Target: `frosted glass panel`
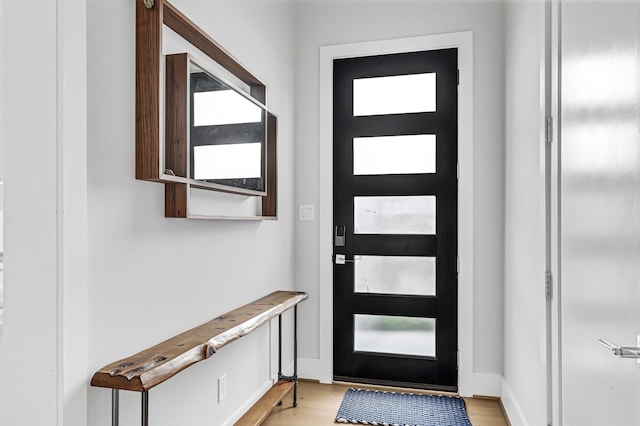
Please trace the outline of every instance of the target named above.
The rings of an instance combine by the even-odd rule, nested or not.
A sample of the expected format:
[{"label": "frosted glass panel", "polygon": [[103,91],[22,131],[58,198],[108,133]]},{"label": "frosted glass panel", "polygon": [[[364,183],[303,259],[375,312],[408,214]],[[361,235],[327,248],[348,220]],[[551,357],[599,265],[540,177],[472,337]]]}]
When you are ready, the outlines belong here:
[{"label": "frosted glass panel", "polygon": [[262,146],[260,142],[252,143],[211,145],[194,146],[194,179],[228,179],[257,178],[261,177],[262,165]]},{"label": "frosted glass panel", "polygon": [[419,318],[395,316],[384,316],[358,314],[354,316],[354,351],[398,354],[420,356],[435,356],[435,332],[436,320],[432,318]]},{"label": "frosted glass panel", "polygon": [[395,114],[423,112],[436,112],[436,73],[426,73],[418,74],[357,79],[353,80],[353,116],[361,116]]},{"label": "frosted glass panel", "polygon": [[355,293],[401,294],[406,295],[435,295],[436,258],[432,257],[373,256],[363,255],[355,257],[354,268]]},{"label": "frosted glass panel", "polygon": [[354,197],[354,233],[359,234],[397,234],[430,235],[435,234],[436,225],[435,214],[436,196],[382,196],[380,197]]},{"label": "frosted glass panel", "polygon": [[353,138],[354,175],[412,174],[421,173],[436,173],[436,136],[431,134],[411,135]]},{"label": "frosted glass panel", "polygon": [[262,109],[235,91],[233,90],[219,90],[215,91],[197,92],[193,94],[193,114],[194,126],[203,126],[222,125],[246,123],[258,123],[262,121]]},{"label": "frosted glass panel", "polygon": [[640,330],[640,287],[638,283],[638,268],[640,256],[640,218],[638,211],[640,174],[638,73],[640,64],[638,54],[640,45],[639,4],[635,2],[563,2],[562,13],[561,130],[562,134],[560,193],[560,276],[562,296],[559,300],[561,312],[561,365],[560,372],[563,425],[640,425],[640,366],[632,360],[616,359],[609,350],[597,344],[598,339],[604,338],[622,346],[636,346],[636,337]]}]

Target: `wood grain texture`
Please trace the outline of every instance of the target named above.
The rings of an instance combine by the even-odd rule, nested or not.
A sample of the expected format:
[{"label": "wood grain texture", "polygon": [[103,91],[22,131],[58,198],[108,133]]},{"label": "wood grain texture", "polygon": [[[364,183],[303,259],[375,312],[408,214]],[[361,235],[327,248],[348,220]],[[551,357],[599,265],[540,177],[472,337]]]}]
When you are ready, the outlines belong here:
[{"label": "wood grain texture", "polygon": [[[166,25],[250,86],[250,95],[262,103],[266,103],[266,86],[248,71],[241,64],[197,26],[166,0],[157,2],[153,8],[148,9],[142,0],[136,0],[136,179],[167,182],[162,177],[160,151],[160,101],[161,85],[160,76],[162,53],[162,25]],[[165,149],[164,168],[171,169],[176,176],[187,177],[188,173],[187,155],[188,151],[188,56],[184,54],[171,59],[167,56],[165,90]],[[269,219],[277,219],[277,190],[275,117],[269,114],[269,121],[273,123],[267,139],[267,155],[271,160],[267,162],[268,195],[262,199],[262,216]],[[165,183],[165,217],[189,218],[188,207],[189,184],[177,183]],[[228,190],[232,193],[244,192]]]},{"label": "wood grain texture", "polygon": [[152,388],[192,365],[209,358],[219,349],[245,335],[287,310],[308,298],[307,293],[291,291],[278,291],[212,320],[129,357],[107,365],[96,372],[91,381],[92,386],[143,392]]},{"label": "wood grain texture", "polygon": [[188,194],[189,188],[187,184],[181,183],[165,183],[165,217],[174,218],[188,218]]},{"label": "wood grain texture", "polygon": [[[188,177],[187,155],[188,151],[189,113],[188,109],[189,97],[189,57],[187,53],[166,56],[165,77],[165,167],[172,170],[176,176]],[[188,185],[179,183],[165,183],[165,217],[184,218],[188,217]]]},{"label": "wood grain texture", "polygon": [[183,52],[182,54],[166,55],[165,81],[165,167],[172,170],[175,176],[188,177],[187,154],[188,150],[189,114],[188,108],[189,96],[189,55]]},{"label": "wood grain texture", "polygon": [[266,163],[267,167],[266,174],[266,185],[267,195],[262,198],[262,216],[277,218],[278,185],[277,180],[277,119],[275,115],[267,112],[267,129],[266,142],[267,146]]},{"label": "wood grain texture", "polygon": [[164,11],[164,23],[170,28],[186,40],[216,61],[226,69],[251,87],[251,95],[264,104],[266,100],[266,94],[265,85],[244,67],[229,53],[206,33],[170,3],[165,0],[163,1]]},{"label": "wood grain texture", "polygon": [[[299,425],[312,426],[328,426],[335,425],[335,418],[345,393],[348,388],[352,386],[360,388],[364,388],[432,394],[443,394],[441,393],[417,390],[413,389],[403,389],[358,385],[336,384],[322,384],[305,381],[300,381],[298,389],[298,406],[294,409],[288,402],[291,396],[287,397],[284,404],[275,408],[270,416],[263,422],[263,426],[295,426]],[[510,426],[508,420],[502,413],[499,400],[495,398],[491,399],[473,397],[475,398],[464,398],[469,418],[474,426]]]},{"label": "wood grain texture", "polygon": [[263,423],[274,409],[293,389],[295,385],[294,382],[286,381],[279,381],[253,405],[251,409],[244,414],[233,426],[257,426]]},{"label": "wood grain texture", "polygon": [[143,0],[136,0],[136,91],[135,95],[136,109],[136,178],[146,180],[157,180],[160,176],[159,136],[160,128],[160,58],[162,58],[161,44],[162,36],[163,9],[161,3],[150,9],[145,6]]}]

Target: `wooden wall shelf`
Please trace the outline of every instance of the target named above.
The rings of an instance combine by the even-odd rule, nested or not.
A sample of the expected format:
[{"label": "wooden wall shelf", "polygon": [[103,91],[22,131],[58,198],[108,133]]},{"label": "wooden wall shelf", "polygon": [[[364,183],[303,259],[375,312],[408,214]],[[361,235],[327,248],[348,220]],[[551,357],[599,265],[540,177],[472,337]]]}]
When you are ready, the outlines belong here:
[{"label": "wooden wall shelf", "polygon": [[[155,6],[148,8],[143,0],[136,0],[136,179],[165,183],[165,216],[179,218],[236,219],[232,217],[216,215],[193,215],[189,209],[189,193],[191,188],[217,190],[222,189],[203,186],[196,181],[187,178],[186,162],[188,146],[186,133],[188,129],[187,117],[169,114],[164,119],[165,129],[160,128],[162,110],[170,111],[174,108],[161,108],[162,92],[166,94],[165,102],[171,106],[187,100],[172,95],[176,92],[166,88],[170,84],[175,85],[183,75],[174,75],[183,64],[167,64],[165,71],[166,82],[161,81],[163,56],[162,45],[162,29],[164,24],[186,41],[200,50],[248,86],[251,96],[262,104],[266,104],[266,86],[200,28],[166,0],[156,1]],[[266,143],[266,196],[261,197],[261,213],[249,220],[277,219],[277,117],[268,112]],[[184,178],[179,182],[163,173],[168,168]],[[165,131],[165,148],[161,147],[161,130]],[[160,157],[164,151],[165,158]]]}]

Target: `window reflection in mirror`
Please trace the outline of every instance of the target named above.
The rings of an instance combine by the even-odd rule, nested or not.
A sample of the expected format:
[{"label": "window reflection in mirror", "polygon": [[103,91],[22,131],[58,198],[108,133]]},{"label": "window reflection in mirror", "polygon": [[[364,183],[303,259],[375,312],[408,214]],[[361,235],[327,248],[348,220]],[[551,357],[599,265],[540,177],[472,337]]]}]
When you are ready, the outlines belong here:
[{"label": "window reflection in mirror", "polygon": [[198,180],[232,187],[237,189],[261,192],[265,192],[265,136],[266,110],[264,106],[220,79],[213,76],[192,61],[190,69],[190,162],[191,178]]}]

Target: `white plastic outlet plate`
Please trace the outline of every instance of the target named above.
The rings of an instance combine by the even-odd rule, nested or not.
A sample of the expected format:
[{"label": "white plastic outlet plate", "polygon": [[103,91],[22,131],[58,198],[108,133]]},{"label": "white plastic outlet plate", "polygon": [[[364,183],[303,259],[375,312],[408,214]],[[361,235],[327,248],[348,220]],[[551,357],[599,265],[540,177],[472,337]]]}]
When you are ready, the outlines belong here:
[{"label": "white plastic outlet plate", "polygon": [[226,374],[221,376],[218,379],[218,403],[222,402],[227,396],[227,378]]}]

